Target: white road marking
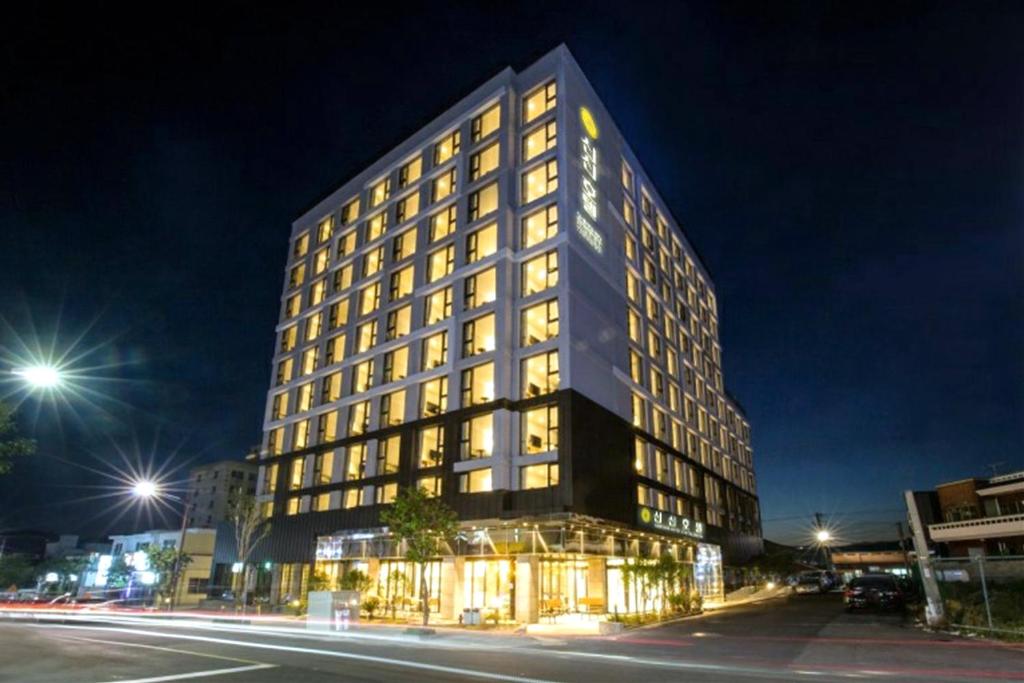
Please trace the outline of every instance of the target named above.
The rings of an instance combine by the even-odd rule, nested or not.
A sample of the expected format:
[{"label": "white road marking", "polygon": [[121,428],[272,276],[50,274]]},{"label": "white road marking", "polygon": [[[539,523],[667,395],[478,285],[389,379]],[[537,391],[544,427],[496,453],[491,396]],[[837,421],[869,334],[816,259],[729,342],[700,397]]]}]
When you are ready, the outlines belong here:
[{"label": "white road marking", "polygon": [[[210,670],[188,673],[124,680],[119,680],[115,683],[160,683],[169,681],[173,681],[233,674],[271,668],[276,668],[275,665],[266,664],[248,665],[247,666]],[[112,683],[110,682],[99,682],[102,683]]]},{"label": "white road marking", "polygon": [[[416,669],[475,678],[522,683],[555,683],[544,679],[534,679],[469,669],[367,655],[311,648],[242,641],[191,635],[100,626],[78,626],[51,624],[35,624],[40,628],[112,631],[151,636],[180,639],[243,647],[317,655]],[[139,679],[132,681],[121,681],[117,683],[156,683],[160,681],[178,680],[172,677],[159,677],[148,679]],[[267,668],[268,665],[259,665],[255,668]],[[197,676],[185,674],[179,678]],[[232,670],[220,670],[226,673]]]},{"label": "white road marking", "polygon": [[90,638],[79,636],[67,636],[68,639],[81,641],[116,645],[122,647],[131,647],[156,650],[180,654],[185,654],[193,656],[239,662],[246,664],[266,664],[269,666],[276,666],[266,663],[233,657],[224,656],[152,645],[137,643]]}]

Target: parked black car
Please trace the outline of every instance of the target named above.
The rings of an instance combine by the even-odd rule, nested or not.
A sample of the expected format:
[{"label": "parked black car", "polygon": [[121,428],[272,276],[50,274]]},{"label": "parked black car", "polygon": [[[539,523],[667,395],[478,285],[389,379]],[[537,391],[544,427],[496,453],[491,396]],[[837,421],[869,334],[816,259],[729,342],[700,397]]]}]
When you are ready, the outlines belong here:
[{"label": "parked black car", "polygon": [[905,606],[906,597],[895,576],[888,574],[868,574],[852,579],[844,592],[844,601],[847,611],[851,611],[855,609],[872,607],[882,609],[902,610]]}]

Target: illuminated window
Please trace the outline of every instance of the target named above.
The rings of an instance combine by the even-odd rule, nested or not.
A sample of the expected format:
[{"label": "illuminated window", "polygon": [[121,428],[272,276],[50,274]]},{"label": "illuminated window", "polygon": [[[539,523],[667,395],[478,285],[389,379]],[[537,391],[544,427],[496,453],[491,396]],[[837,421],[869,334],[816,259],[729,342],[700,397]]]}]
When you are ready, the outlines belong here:
[{"label": "illuminated window", "polygon": [[298,293],[291,296],[286,300],[284,308],[284,319],[292,318],[300,313],[301,307],[301,294]]},{"label": "illuminated window", "polygon": [[284,427],[278,427],[268,431],[267,447],[268,453],[272,455],[278,455],[282,453],[284,448]]},{"label": "illuminated window", "polygon": [[377,326],[377,320],[376,319],[365,322],[356,328],[356,336],[355,353],[362,353],[369,350],[376,344]]},{"label": "illuminated window", "polygon": [[371,187],[369,194],[369,205],[371,209],[378,206],[387,200],[390,196],[391,186],[390,177],[381,180]]},{"label": "illuminated window", "polygon": [[300,497],[296,496],[288,498],[285,511],[287,516],[291,516],[299,514],[300,510]]},{"label": "illuminated window", "polygon": [[638,384],[642,384],[643,375],[642,356],[632,349],[629,350],[630,372],[631,379]]},{"label": "illuminated window", "polygon": [[369,359],[353,366],[352,379],[352,394],[362,393],[372,387],[373,383],[373,379],[374,363],[373,359]]},{"label": "illuminated window", "polygon": [[496,268],[493,267],[466,277],[464,283],[464,308],[468,310],[492,302],[496,299]]},{"label": "illuminated window", "polygon": [[415,216],[419,211],[419,192],[415,192],[405,197],[396,204],[396,223],[401,223]]},{"label": "illuminated window", "polygon": [[328,325],[331,330],[339,328],[348,322],[349,300],[345,299],[331,304],[328,310]]},{"label": "illuminated window", "polygon": [[558,279],[558,256],[557,251],[553,250],[522,263],[521,295],[526,297],[557,285]]},{"label": "illuminated window", "polygon": [[528,94],[524,99],[522,119],[524,123],[528,123],[545,112],[555,107],[556,103],[557,90],[555,81],[553,80]]},{"label": "illuminated window", "polygon": [[366,476],[367,453],[367,445],[365,442],[349,446],[346,450],[346,456],[344,474],[344,481],[351,481],[361,479]]},{"label": "illuminated window", "polygon": [[409,334],[411,327],[411,305],[406,305],[388,312],[387,316],[386,339],[390,341]]},{"label": "illuminated window", "polygon": [[343,206],[341,212],[341,224],[346,225],[356,220],[360,212],[360,202],[358,197],[356,197]]},{"label": "illuminated window", "polygon": [[384,394],[381,398],[381,413],[380,422],[382,427],[399,425],[403,423],[405,419],[405,402],[406,392],[404,389],[387,394]]},{"label": "illuminated window", "polygon": [[322,278],[311,285],[309,292],[309,305],[312,306],[322,303],[326,297],[327,289],[327,282],[325,278]]},{"label": "illuminated window", "polygon": [[317,369],[318,354],[319,350],[315,345],[303,351],[301,359],[300,374],[304,376],[311,374]]},{"label": "illuminated window", "polygon": [[352,285],[353,279],[354,266],[350,263],[333,272],[333,290],[335,293],[340,292],[348,288]]},{"label": "illuminated window", "polygon": [[394,301],[412,294],[414,286],[414,267],[411,265],[400,270],[393,272],[390,277],[389,300]]},{"label": "illuminated window", "polygon": [[299,258],[304,256],[308,253],[309,241],[309,233],[304,233],[296,238],[293,244],[293,248],[292,252],[293,258]]},{"label": "illuminated window", "polygon": [[297,325],[293,325],[282,330],[279,347],[281,352],[287,352],[294,349],[297,341]]},{"label": "illuminated window", "polygon": [[528,161],[548,150],[554,148],[557,144],[556,122],[553,120],[536,128],[530,132],[523,138],[522,153],[522,157],[524,162]]},{"label": "illuminated window", "polygon": [[422,383],[420,389],[420,417],[427,417],[441,414],[447,410],[447,377],[442,376]]},{"label": "illuminated window", "polygon": [[394,238],[392,250],[392,259],[396,262],[400,261],[412,255],[416,252],[416,229],[413,228],[402,233]]},{"label": "illuminated window", "polygon": [[433,425],[418,430],[417,459],[418,467],[423,468],[441,465],[443,461],[444,443],[444,429],[442,425]]},{"label": "illuminated window", "polygon": [[450,286],[441,289],[426,296],[424,300],[425,304],[424,325],[427,326],[431,325],[450,316],[452,312],[452,289]]},{"label": "illuminated window", "polygon": [[341,236],[340,236],[337,243],[336,254],[339,259],[346,257],[353,252],[356,246],[356,230],[351,230]]},{"label": "illuminated window", "polygon": [[424,337],[422,349],[422,370],[425,371],[442,365],[447,362],[447,331],[443,331],[425,338]]},{"label": "illuminated window", "polygon": [[291,268],[289,275],[289,287],[294,288],[299,286],[304,282],[305,276],[305,263],[301,263]]},{"label": "illuminated window", "polygon": [[453,167],[448,171],[435,178],[431,184],[431,203],[436,202],[448,197],[456,191],[456,169]]},{"label": "illuminated window", "polygon": [[454,263],[455,249],[453,244],[448,245],[428,254],[427,261],[427,282],[433,282],[450,274],[454,269]]},{"label": "illuminated window", "polygon": [[318,275],[326,270],[330,260],[330,252],[329,247],[325,247],[314,254],[313,261],[313,271],[314,275]]},{"label": "illuminated window", "polygon": [[491,457],[493,453],[493,413],[482,414],[461,422],[460,445],[460,459],[464,460]]},{"label": "illuminated window", "polygon": [[369,218],[366,224],[366,243],[370,242],[378,238],[386,232],[388,226],[387,215],[387,211],[383,211]]},{"label": "illuminated window", "polygon": [[472,222],[490,214],[496,211],[498,207],[498,187],[497,183],[492,183],[470,194],[468,206],[468,220]]},{"label": "illuminated window", "polygon": [[279,362],[277,369],[276,382],[278,386],[291,382],[294,362],[292,358],[288,358]]},{"label": "illuminated window", "polygon": [[558,303],[555,299],[523,309],[521,313],[521,345],[525,347],[551,339],[558,335],[559,325]]},{"label": "illuminated window", "polygon": [[369,427],[371,412],[370,401],[361,401],[350,406],[349,411],[348,435],[353,436],[365,433]]},{"label": "illuminated window", "polygon": [[653,205],[651,199],[645,191],[641,191],[641,211],[644,216],[648,218],[653,218]]},{"label": "illuminated window", "polygon": [[359,315],[364,316],[374,312],[379,307],[380,301],[380,282],[378,281],[360,290],[359,301]]},{"label": "illuminated window", "polygon": [[492,485],[491,468],[483,468],[459,474],[459,493],[465,493],[488,492],[492,490]]},{"label": "illuminated window", "polygon": [[411,160],[399,168],[399,186],[403,188],[414,182],[420,178],[422,171],[422,160],[419,156]]},{"label": "illuminated window", "polygon": [[494,386],[494,363],[485,363],[462,371],[461,377],[462,381],[462,407],[468,407],[492,401],[495,397]]},{"label": "illuminated window", "polygon": [[311,499],[311,511],[317,512],[321,511],[325,511],[329,509],[330,501],[330,493],[324,493],[322,494],[314,495]]},{"label": "illuminated window", "polygon": [[500,104],[496,104],[481,114],[473,118],[471,124],[471,138],[474,143],[479,141],[485,138],[498,129],[500,122]]},{"label": "illuminated window", "polygon": [[474,181],[486,175],[496,169],[499,165],[500,147],[499,143],[496,142],[471,155],[470,160],[470,180]]},{"label": "illuminated window", "polygon": [[626,258],[631,261],[635,261],[637,252],[636,249],[636,241],[630,235],[626,234],[625,237],[625,248]]},{"label": "illuminated window", "polygon": [[364,501],[363,500],[364,489],[361,486],[356,488],[352,488],[344,489],[342,493],[342,509],[352,509],[362,505]]},{"label": "illuminated window", "polygon": [[397,435],[378,441],[376,476],[397,473],[399,466],[399,456],[401,437]]},{"label": "illuminated window", "polygon": [[298,450],[304,448],[309,444],[310,424],[310,420],[306,419],[294,424],[293,429],[293,450]]},{"label": "illuminated window", "polygon": [[635,227],[635,209],[632,201],[624,198],[623,205],[623,217],[627,225],[631,227]]},{"label": "illuminated window", "polygon": [[548,405],[531,409],[522,413],[522,454],[535,454],[558,450],[558,418],[557,405]]},{"label": "illuminated window", "polygon": [[329,239],[334,225],[334,220],[333,216],[328,216],[321,220],[318,225],[317,234],[317,243],[323,243]]},{"label": "illuminated window", "polygon": [[664,398],[664,379],[662,374],[655,368],[651,366],[650,371],[650,389],[655,398]]},{"label": "illuminated window", "polygon": [[555,350],[529,357],[522,361],[522,373],[521,378],[523,399],[554,392],[559,388],[559,374],[558,351]]},{"label": "illuminated window", "polygon": [[271,494],[276,492],[277,486],[277,482],[279,471],[279,467],[277,463],[275,463],[265,467],[262,491],[263,494]]},{"label": "illuminated window", "polygon": [[288,415],[288,393],[285,392],[273,395],[271,413],[271,419],[282,419]]},{"label": "illuminated window", "polygon": [[555,236],[558,230],[558,218],[557,205],[553,204],[536,211],[525,217],[522,222],[522,228],[521,243],[523,248],[528,248],[541,243]]},{"label": "illuminated window", "polygon": [[362,274],[364,278],[371,276],[379,272],[383,266],[384,258],[384,247],[379,247],[369,251],[364,255],[363,264],[363,269]]},{"label": "illuminated window", "polygon": [[495,350],[495,314],[491,313],[464,323],[463,328],[463,347],[462,352],[463,358],[489,352]]},{"label": "illuminated window", "polygon": [[444,163],[459,152],[461,136],[459,130],[454,130],[435,144],[434,149],[433,161],[435,166]]},{"label": "illuminated window", "polygon": [[636,277],[631,271],[627,270],[626,273],[626,293],[630,301],[638,302],[639,298],[639,284]]},{"label": "illuminated window", "polygon": [[337,437],[338,415],[338,411],[332,411],[318,416],[318,424],[317,428],[318,434],[318,443],[322,444],[334,441]]},{"label": "illuminated window", "polygon": [[536,489],[557,486],[559,482],[559,467],[557,463],[542,463],[540,464],[525,466],[520,468],[520,489]]},{"label": "illuminated window", "polygon": [[397,482],[391,482],[377,485],[376,490],[375,503],[379,505],[386,504],[390,504],[394,502],[397,496]]},{"label": "illuminated window", "polygon": [[430,217],[428,241],[433,242],[449,235],[455,231],[456,227],[456,207],[454,204],[434,214]]},{"label": "illuminated window", "polygon": [[521,181],[521,189],[522,203],[529,203],[557,190],[558,184],[557,159],[551,159],[523,173]]},{"label": "illuminated window", "polygon": [[439,476],[428,476],[426,477],[422,477],[417,480],[417,488],[425,492],[428,497],[437,497],[441,495],[442,487],[442,478]]},{"label": "illuminated window", "polygon": [[323,313],[319,312],[307,318],[305,322],[305,341],[312,341],[320,335],[323,323]]},{"label": "illuminated window", "polygon": [[629,165],[623,160],[621,170],[621,178],[623,187],[632,194],[634,188],[634,177],[633,172]]},{"label": "illuminated window", "polygon": [[316,454],[314,461],[313,485],[325,485],[331,483],[333,475],[334,451],[327,451]]},{"label": "illuminated window", "polygon": [[642,476],[647,476],[648,472],[646,450],[646,444],[641,438],[634,438],[634,457],[633,466],[635,471]]},{"label": "illuminated window", "polygon": [[383,357],[382,383],[387,383],[404,379],[408,373],[408,366],[409,350],[407,346],[404,346],[385,353]]},{"label": "illuminated window", "polygon": [[467,236],[466,245],[466,258],[468,264],[495,254],[497,247],[497,223],[492,223],[471,233]]},{"label": "illuminated window", "polygon": [[325,376],[322,381],[321,392],[321,404],[326,404],[338,400],[341,396],[341,372],[338,371]]},{"label": "illuminated window", "polygon": [[634,426],[641,428],[646,428],[646,402],[640,395],[633,393],[631,397],[631,404],[632,422]]}]

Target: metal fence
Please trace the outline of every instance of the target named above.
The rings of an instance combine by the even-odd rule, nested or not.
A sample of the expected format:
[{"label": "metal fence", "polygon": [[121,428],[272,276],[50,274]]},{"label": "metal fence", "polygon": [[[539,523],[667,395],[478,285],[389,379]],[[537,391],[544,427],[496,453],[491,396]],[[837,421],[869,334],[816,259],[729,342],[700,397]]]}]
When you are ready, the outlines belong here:
[{"label": "metal fence", "polygon": [[946,615],[952,627],[1024,638],[1024,556],[979,556],[975,557],[937,558],[932,563],[946,610]]}]

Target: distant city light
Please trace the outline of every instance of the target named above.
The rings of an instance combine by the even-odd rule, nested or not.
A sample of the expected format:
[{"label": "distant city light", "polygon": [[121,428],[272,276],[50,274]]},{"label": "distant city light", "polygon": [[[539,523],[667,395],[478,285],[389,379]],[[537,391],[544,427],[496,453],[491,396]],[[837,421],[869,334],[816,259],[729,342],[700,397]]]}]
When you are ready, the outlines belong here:
[{"label": "distant city light", "polygon": [[13,369],[13,374],[19,376],[32,388],[46,389],[58,387],[62,381],[62,376],[60,370],[56,367],[49,365],[35,365],[26,367]]}]

